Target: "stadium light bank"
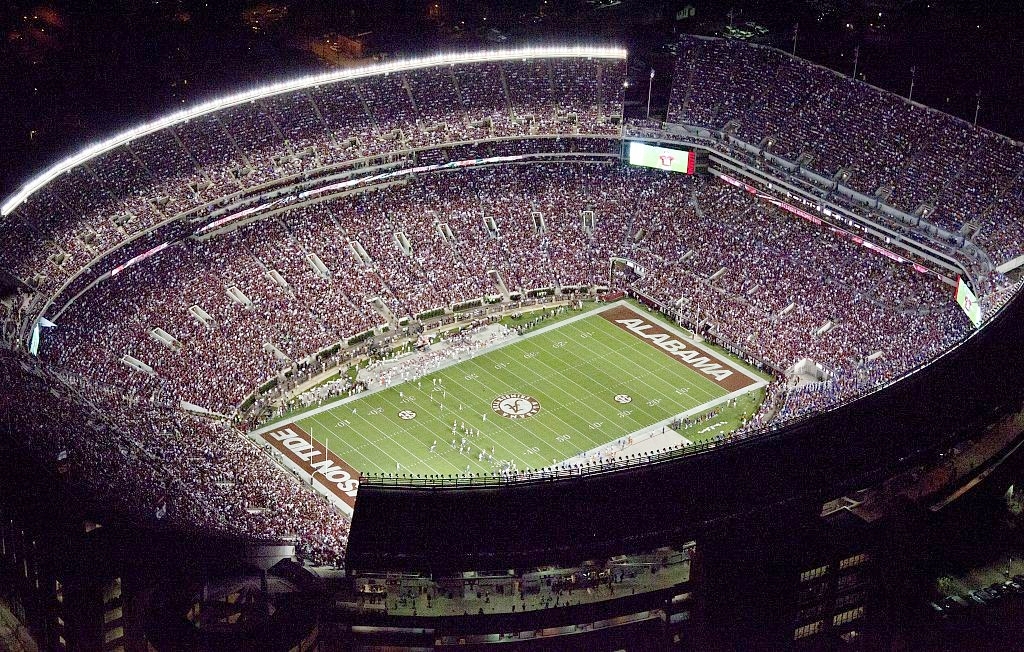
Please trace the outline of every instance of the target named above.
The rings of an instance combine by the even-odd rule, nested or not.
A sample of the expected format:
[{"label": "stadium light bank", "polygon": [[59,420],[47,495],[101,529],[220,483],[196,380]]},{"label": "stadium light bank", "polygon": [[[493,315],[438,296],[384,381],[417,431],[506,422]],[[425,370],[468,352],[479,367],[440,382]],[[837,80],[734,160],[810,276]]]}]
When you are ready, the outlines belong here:
[{"label": "stadium light bank", "polygon": [[357,68],[299,77],[222,97],[170,114],[120,133],[106,140],[95,143],[60,161],[32,179],[6,200],[0,209],[0,215],[7,216],[31,195],[62,174],[99,155],[137,138],[218,110],[271,96],[320,85],[429,67],[484,62],[549,58],[574,58],[625,59],[628,53],[624,48],[613,46],[574,45],[570,46],[543,46],[450,53],[392,61]]}]

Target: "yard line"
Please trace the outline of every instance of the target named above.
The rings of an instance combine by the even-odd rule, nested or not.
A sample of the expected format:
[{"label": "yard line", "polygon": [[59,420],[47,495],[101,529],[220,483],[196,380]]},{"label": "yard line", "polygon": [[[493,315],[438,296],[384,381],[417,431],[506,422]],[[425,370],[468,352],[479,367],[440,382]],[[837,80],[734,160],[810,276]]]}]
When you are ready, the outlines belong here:
[{"label": "yard line", "polygon": [[[582,385],[574,380],[571,375],[567,375],[565,371],[581,370],[585,367],[594,367],[593,361],[579,356],[574,356],[583,364],[571,365],[564,365],[560,367],[553,366],[540,356],[538,351],[538,357],[529,359],[535,359],[553,371],[557,379],[547,376],[541,376],[538,382],[547,383],[559,389],[565,384],[570,383],[578,387],[581,391],[572,395],[571,401],[565,402],[567,406],[578,403],[583,405],[591,411],[600,412],[599,408],[607,405],[606,401],[599,398],[592,388]],[[568,411],[584,422],[592,422],[593,420],[567,407]],[[518,360],[513,359],[511,363],[524,367],[530,372],[536,374],[536,370]],[[544,351],[544,356],[550,355],[551,351]],[[594,401],[593,405],[587,399]]]},{"label": "yard line", "polygon": [[[359,419],[359,421],[381,434],[385,440],[389,441],[397,446],[411,455],[412,459],[421,461],[419,457],[386,432],[381,429],[371,419]],[[389,452],[384,450],[378,443],[362,432],[357,428],[353,427],[352,430],[354,432],[368,444],[381,451],[397,464],[401,464],[405,461],[408,466],[408,460],[400,460]],[[313,420],[320,424],[333,434],[339,439],[345,440],[336,429],[328,424],[324,424],[320,419],[314,416]],[[436,469],[424,463],[431,472],[438,473]],[[389,402],[388,407],[394,407]],[[393,423],[392,419],[388,418],[388,421]],[[357,447],[354,451],[359,452]],[[361,472],[366,469],[360,469]]]},{"label": "yard line", "polygon": [[[582,385],[563,373],[563,369],[559,369],[550,364],[542,357],[538,356],[532,359],[549,368],[563,380],[571,383],[581,390],[571,402],[565,402],[559,406],[570,412],[584,423],[593,423],[593,419],[588,418],[571,409],[572,403],[581,403],[591,410],[595,410],[595,415],[615,423],[613,416],[618,416],[620,409],[614,409],[614,415],[607,415],[596,407],[606,405],[606,400],[595,400],[595,395],[590,388]],[[593,445],[602,445],[615,439],[618,435],[610,436],[606,441],[596,440],[587,435],[586,431],[565,421],[555,413],[554,416],[568,428],[568,432],[578,434],[588,441]],[[644,383],[660,400],[670,399],[675,406],[688,407],[688,401],[680,401],[678,397],[667,396],[665,390],[653,387],[648,383]],[[630,419],[633,428],[646,426],[658,417],[645,410],[640,409],[636,410],[645,416],[645,424],[636,419]],[[514,365],[525,366],[520,361],[512,357],[513,351],[504,347],[501,352],[504,358]],[[475,360],[477,368],[489,375],[504,381],[480,361]],[[574,358],[581,360],[585,364],[572,366],[573,370],[582,366],[593,366],[593,362],[572,353]],[[525,386],[530,385],[512,370],[502,372],[502,376],[512,375],[520,380]],[[636,375],[630,374],[617,365],[627,379],[631,378],[638,380]],[[634,430],[623,429],[623,433],[633,432]],[[551,431],[547,424],[542,424],[546,430]],[[621,351],[613,351],[615,354],[621,356]],[[659,360],[659,364],[663,365],[665,363]],[[607,348],[612,348],[601,342]],[[599,318],[592,315],[593,319]],[[621,378],[616,382],[622,382]],[[592,399],[592,403],[586,399]],[[578,446],[573,448],[579,450]],[[550,351],[545,351],[546,355]],[[558,431],[554,431],[556,435]]]},{"label": "yard line", "polygon": [[[467,391],[467,396],[462,398],[467,401],[475,398],[479,398],[476,393],[468,390],[456,380],[454,376],[447,376],[448,373],[456,374],[453,367],[451,370],[446,370],[438,375],[443,383],[449,382]],[[481,433],[493,447],[497,448],[499,447],[511,455],[513,459],[519,459],[520,455],[505,447],[503,443],[490,437],[483,433]],[[493,472],[493,468],[491,468],[481,461],[467,458],[470,466],[482,468],[484,473],[489,473]],[[484,449],[487,447],[480,445],[479,439],[469,439],[468,444]],[[442,426],[447,434],[448,425],[446,421],[442,420],[440,416],[434,417]],[[458,413],[453,410],[449,410],[455,419],[464,423],[468,420],[467,416],[460,419],[454,416]],[[462,468],[457,466],[457,472],[464,472]],[[462,438],[461,433],[457,437]],[[441,438],[447,437],[446,434]],[[427,398],[432,402],[434,400]],[[478,431],[479,429],[474,427]]]},{"label": "yard line", "polygon": [[[385,392],[380,399],[385,404],[381,406],[383,409],[380,416],[395,428],[395,432],[401,432],[411,438],[415,436],[408,432],[408,426],[413,424],[406,424],[400,418],[396,421],[392,414],[397,414],[403,410],[408,409],[412,409],[406,404],[396,404],[391,402],[387,397],[388,396]],[[422,457],[418,454],[411,451],[400,441],[393,435],[386,432],[370,419],[365,420],[386,438],[398,446],[403,450],[410,454],[412,460],[416,460],[422,462],[433,473],[439,473],[433,466],[426,465]],[[395,461],[401,464],[401,461],[397,460]]]},{"label": "yard line", "polygon": [[[424,434],[431,439],[440,439],[447,444],[448,423],[445,418],[432,412],[422,413],[423,408],[413,402],[396,404],[387,399],[386,394],[380,399],[386,402],[387,407],[394,411],[416,407],[422,411],[417,414],[417,420],[421,415],[427,423],[427,433],[417,433],[412,431],[413,426],[423,429],[423,422],[415,423],[411,420],[407,423],[398,422],[391,418],[389,413],[388,420],[406,437],[418,440],[418,434]],[[470,458],[465,459],[471,467],[482,468],[486,473],[491,470],[482,461]],[[453,467],[457,473],[465,472],[461,465],[443,456],[436,456]],[[424,458],[412,452],[393,437],[388,437],[412,455],[413,460],[423,460]],[[430,432],[429,423],[436,423],[439,429],[435,432]],[[426,399],[432,407],[435,403],[426,392],[419,392],[426,395]],[[432,472],[438,472],[432,468]]]},{"label": "yard line", "polygon": [[[665,369],[667,373],[671,374],[673,378],[666,380],[659,376],[659,379],[669,382],[683,382],[701,391],[709,400],[721,394],[724,390],[708,380],[700,377],[697,372],[675,361],[672,365],[658,364],[658,369]],[[646,345],[646,349],[639,349],[643,357],[653,362],[656,360],[663,362],[653,355],[661,356],[665,355]],[[608,330],[607,332],[612,333],[619,338],[619,333],[636,341],[640,344],[645,344],[633,336],[619,329],[602,318],[598,317],[606,323],[602,327],[606,324],[610,328],[614,328],[617,332]],[[598,344],[621,356],[621,352],[617,351],[606,342],[598,338],[590,338],[597,339]],[[627,371],[613,361],[608,362],[625,373]],[[720,391],[708,391],[707,386],[714,387]],[[697,384],[693,381],[697,379]],[[702,383],[705,387],[701,387]]]},{"label": "yard line", "polygon": [[[538,446],[529,446],[507,429],[511,427],[511,423],[502,423],[507,420],[496,413],[494,423],[498,423],[500,428],[505,431],[505,434],[524,447],[524,454],[529,454],[538,455],[541,453],[530,453],[526,452],[540,447]],[[533,433],[528,433],[539,443],[555,450],[555,452],[561,454],[561,451],[556,448],[552,443],[539,437]],[[457,381],[453,380],[454,383],[461,388],[466,389],[463,385]],[[546,429],[551,430],[546,424],[540,422]],[[542,468],[550,465],[546,462],[540,467]],[[511,450],[502,446],[507,452],[512,453]],[[548,458],[544,456],[545,461]],[[530,465],[531,468],[536,465]]]},{"label": "yard line", "polygon": [[[524,387],[532,384],[535,385],[545,382],[550,382],[540,378],[532,383],[524,379],[519,375],[513,371],[506,372],[503,370],[502,376],[508,376],[510,375],[520,381]],[[559,421],[572,431],[577,431],[577,428],[560,417],[557,412],[551,411],[551,417]],[[498,375],[489,369],[485,368],[482,363],[478,365],[485,373],[500,379]],[[544,427],[555,434],[562,434],[557,431],[552,429],[548,424],[541,422]],[[516,360],[509,358],[512,363],[521,366],[526,366]],[[585,421],[586,418],[571,410],[568,410]]]},{"label": "yard line", "polygon": [[[478,392],[472,390],[461,383],[454,374],[451,376],[443,376],[441,380],[442,384],[446,383],[465,392],[466,396],[461,398],[464,400],[479,400],[487,405],[486,409],[490,411],[489,400],[480,396]],[[519,458],[519,454],[515,453],[510,449],[506,447],[504,441],[496,440],[487,433],[482,433],[492,444],[496,449],[500,448],[511,456],[509,460],[514,460]],[[474,421],[477,415],[474,410],[472,417],[463,417],[459,420],[464,423],[467,421]],[[492,422],[504,430],[506,425],[497,419]],[[495,393],[500,392],[500,389],[491,389],[489,393]],[[509,433],[504,433],[514,438],[522,445],[523,443]],[[476,425],[472,426],[475,430],[481,430]],[[452,415],[457,414],[453,410]]]},{"label": "yard line", "polygon": [[[678,398],[670,395],[661,388],[655,387],[641,378],[647,370],[638,375],[630,372],[614,362],[614,358],[622,356],[622,351],[618,350],[597,338],[588,338],[596,340],[598,344],[608,349],[613,355],[602,359],[602,362],[619,369],[622,375],[619,379],[609,375],[614,384],[629,384],[630,380],[643,385],[652,391],[660,400],[668,399],[678,406],[681,402],[685,407],[687,401],[680,402]],[[567,352],[566,355],[570,355],[583,361],[584,366],[598,366],[593,361],[582,357],[573,352]],[[681,377],[678,382],[692,386],[692,376]],[[653,364],[664,366],[664,361],[654,358]],[[541,364],[546,364],[549,368],[556,369],[542,360]],[[714,398],[715,394],[707,394],[708,399]],[[665,380],[659,376],[657,378],[663,382],[670,382]],[[569,379],[569,380],[578,386],[580,385]],[[604,375],[602,370],[597,370]]]},{"label": "yard line", "polygon": [[[582,361],[584,366],[593,367],[601,374],[609,377],[614,384],[630,384],[630,382],[643,385],[657,394],[665,394],[661,389],[653,386],[643,378],[651,370],[645,369],[638,373],[633,373],[616,363],[616,358],[621,358],[623,354],[622,349],[618,349],[608,344],[599,337],[592,337],[587,340],[592,340],[597,344],[609,350],[614,355],[601,357],[601,363],[618,369],[622,375],[618,377],[605,373],[594,360],[583,357],[573,352],[569,352],[565,354]],[[665,367],[664,363],[661,359],[647,357],[641,348],[639,356],[648,358],[654,366]],[[626,344],[622,345],[632,354],[636,353],[633,347]],[[689,384],[693,384],[690,376],[682,378],[677,382],[685,381]],[[714,395],[708,394],[709,399]],[[604,328],[603,324],[597,328]],[[665,381],[659,376],[659,380]],[[624,339],[625,342],[632,342]],[[579,385],[570,379],[575,384]]]},{"label": "yard line", "polygon": [[[604,446],[618,438],[668,423],[680,413],[697,413],[710,406],[705,399],[715,399],[718,386],[685,365],[667,359],[664,355],[600,316],[599,311],[590,311],[461,358],[450,365],[428,371],[421,379],[439,378],[451,388],[453,405],[439,413],[441,403],[413,379],[297,415],[296,422],[311,420],[340,440],[360,465],[380,468],[365,451],[375,448],[396,464],[438,472],[438,466],[460,473],[463,458],[469,467],[488,474],[495,471],[471,453],[464,458],[446,455],[451,418],[465,422],[482,434],[468,440],[472,452],[487,451],[489,446],[523,468],[550,466],[584,449]],[[491,415],[490,397],[515,390],[533,393],[552,406],[524,428],[498,415],[482,425],[480,413]],[[341,408],[353,400],[382,410],[378,415],[348,418]],[[611,402],[611,393],[621,386],[626,393],[648,395],[628,407]],[[407,446],[426,445],[432,437],[442,441],[442,452],[417,454]],[[327,412],[324,419],[349,419],[352,434],[326,424],[316,415]],[[399,420],[394,413],[405,408],[417,410],[416,420]],[[460,400],[473,404],[466,416],[451,407]],[[553,346],[562,335],[572,343],[560,350]],[[467,375],[476,375],[476,384],[462,382]],[[595,433],[587,432],[598,422],[604,423]],[[680,395],[676,388],[687,388],[688,394]],[[602,355],[587,356],[584,349]],[[580,377],[589,377],[592,382],[580,382]],[[403,390],[406,395],[400,402],[397,397]],[[645,405],[648,397],[656,405]],[[512,450],[520,445],[522,453]]]},{"label": "yard line", "polygon": [[[614,415],[610,415],[596,408],[607,406],[606,400],[599,399],[595,400],[596,396],[591,389],[578,383],[564,373],[564,369],[555,367],[547,362],[541,355],[530,360],[536,360],[550,369],[562,379],[575,385],[581,390],[572,401],[565,401],[558,406],[570,412],[584,423],[592,423],[593,421],[571,409],[571,405],[575,403],[584,404],[588,409],[595,410],[595,416],[615,423],[613,416],[618,416],[620,409],[614,409]],[[565,421],[556,414],[554,416],[568,428],[568,432],[580,435],[594,445],[603,445],[615,439],[620,435],[611,436],[605,440],[595,440],[586,434],[586,431]],[[654,392],[655,396],[661,400],[670,399],[675,406],[686,408],[690,406],[688,401],[680,401],[678,397],[667,395],[663,388],[656,388],[645,382],[646,386]],[[629,419],[633,428],[647,426],[658,417],[647,410],[639,409],[636,411],[646,417],[642,423],[637,419]],[[512,365],[525,366],[520,361],[512,357],[512,353],[508,348],[501,351]],[[569,369],[576,369],[585,366],[594,366],[593,362],[584,358],[571,354],[575,358],[582,360],[584,365],[572,365]],[[477,367],[489,375],[497,377],[497,375],[481,362],[477,361]],[[511,375],[518,378],[526,386],[530,385],[512,370],[503,371],[502,376]],[[638,378],[615,365],[621,370],[626,378]],[[623,435],[636,430],[623,429]],[[621,356],[621,351],[613,351],[616,355]],[[664,362],[659,359],[658,363],[664,366]],[[654,410],[654,412],[665,412],[662,410]],[[545,355],[551,353],[545,350]],[[539,381],[544,383],[544,378]],[[616,382],[622,382],[621,378]],[[672,413],[678,413],[677,409]],[[550,378],[546,381],[552,382]],[[591,398],[592,402],[586,400]]]},{"label": "yard line", "polygon": [[[399,463],[399,461],[392,456],[386,451],[378,446],[371,440],[365,437],[363,439],[375,447],[388,457],[394,462]],[[318,418],[314,415],[313,420],[315,421],[322,427],[330,433],[334,432],[332,428],[328,425],[324,423]]]}]

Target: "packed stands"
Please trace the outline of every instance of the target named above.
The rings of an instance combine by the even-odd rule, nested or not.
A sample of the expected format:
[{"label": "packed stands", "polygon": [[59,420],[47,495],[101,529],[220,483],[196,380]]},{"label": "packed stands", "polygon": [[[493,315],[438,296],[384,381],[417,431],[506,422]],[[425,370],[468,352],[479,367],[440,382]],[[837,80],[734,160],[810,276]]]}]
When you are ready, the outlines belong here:
[{"label": "packed stands", "polygon": [[[445,68],[427,68],[328,84],[226,108],[218,113],[201,115],[108,151],[57,179],[17,209],[23,219],[44,236],[42,257],[67,256],[60,273],[50,275],[45,265],[32,265],[33,271],[45,275],[30,285],[49,292],[98,256],[163,221],[206,204],[310,172],[397,150],[497,137],[573,134],[618,135],[621,116],[621,86],[626,72],[623,60],[550,61],[542,58],[527,64],[518,61],[473,63]],[[572,84],[552,87],[552,69]],[[10,266],[26,283],[32,275],[15,263]],[[508,93],[505,87],[529,89],[523,96]]]},{"label": "packed stands", "polygon": [[[909,369],[946,347],[965,333],[965,319],[950,299],[949,288],[930,276],[899,265],[764,204],[744,192],[713,179],[691,178],[604,164],[539,164],[423,176],[411,182],[302,207],[198,243],[187,241],[108,280],[69,309],[43,343],[43,357],[71,373],[119,380],[139,393],[158,386],[174,398],[229,415],[253,389],[304,358],[377,325],[501,293],[609,284],[609,260],[614,256],[637,261],[647,272],[632,287],[675,312],[681,321],[781,372],[808,357],[836,376],[885,366],[873,383]],[[137,371],[120,361],[127,354],[154,368],[155,376]],[[155,328],[170,334],[178,345],[162,344],[150,335]],[[189,309],[196,305],[213,319],[205,325]],[[327,270],[326,276],[309,261],[314,254]],[[583,221],[583,212],[594,212],[592,226]]]},{"label": "packed stands", "polygon": [[806,167],[828,178],[844,178],[847,186],[869,195],[878,194],[894,207],[910,213],[922,212],[934,223],[952,232],[976,233],[998,266],[1024,253],[1019,224],[1024,211],[1019,190],[1024,170],[1024,149],[1021,145],[965,122],[777,50],[730,40],[684,37],[675,65],[668,120],[717,130],[732,129],[739,138]]},{"label": "packed stands", "polygon": [[7,424],[41,456],[53,473],[65,476],[73,487],[151,527],[173,526],[215,534],[232,534],[257,541],[295,540],[300,555],[320,563],[333,563],[341,560],[348,537],[348,519],[296,478],[283,474],[271,459],[241,433],[224,424],[189,417],[158,401],[125,400],[118,389],[101,383],[63,378],[8,351],[0,351],[0,372],[18,389],[1,397]]}]

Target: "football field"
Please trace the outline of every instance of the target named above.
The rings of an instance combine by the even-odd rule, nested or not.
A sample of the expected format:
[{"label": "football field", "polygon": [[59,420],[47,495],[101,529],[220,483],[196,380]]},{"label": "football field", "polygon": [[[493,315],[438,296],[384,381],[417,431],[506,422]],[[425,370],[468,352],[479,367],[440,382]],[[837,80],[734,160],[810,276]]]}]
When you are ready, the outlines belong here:
[{"label": "football field", "polygon": [[[512,467],[522,470],[551,466],[619,441],[665,432],[676,443],[699,442],[736,428],[741,416],[752,414],[760,401],[765,380],[724,355],[701,347],[645,310],[622,303],[575,317],[464,357],[451,365],[392,386],[303,413],[264,429],[287,426],[325,447],[327,452],[361,473],[441,474],[492,473]],[[680,431],[680,437],[663,425],[679,415],[699,416],[715,408],[716,417]]]}]

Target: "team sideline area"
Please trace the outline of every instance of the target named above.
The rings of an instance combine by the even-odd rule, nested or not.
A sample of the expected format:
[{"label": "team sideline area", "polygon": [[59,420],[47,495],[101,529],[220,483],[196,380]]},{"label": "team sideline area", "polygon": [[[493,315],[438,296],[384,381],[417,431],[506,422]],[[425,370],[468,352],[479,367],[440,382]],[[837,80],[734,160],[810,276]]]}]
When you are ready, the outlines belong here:
[{"label": "team sideline area", "polygon": [[386,371],[380,362],[360,372],[375,390],[281,420],[259,432],[273,444],[275,433],[289,432],[316,442],[359,472],[421,475],[498,474],[576,463],[605,461],[655,449],[703,442],[736,429],[759,408],[766,380],[735,360],[706,347],[632,303],[619,302],[566,319],[521,336],[499,324],[465,330],[420,351],[390,360]]}]

